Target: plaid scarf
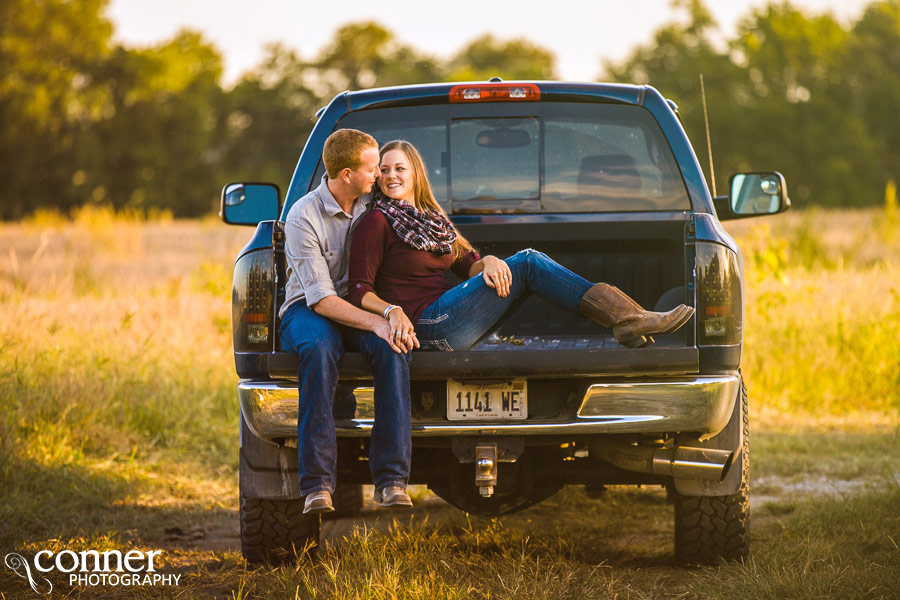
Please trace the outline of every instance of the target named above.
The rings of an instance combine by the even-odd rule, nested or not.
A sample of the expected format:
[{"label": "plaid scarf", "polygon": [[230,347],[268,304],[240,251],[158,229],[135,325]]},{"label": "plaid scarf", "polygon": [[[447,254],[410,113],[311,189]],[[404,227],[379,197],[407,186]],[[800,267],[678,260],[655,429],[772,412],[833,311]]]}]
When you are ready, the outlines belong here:
[{"label": "plaid scarf", "polygon": [[374,201],[374,208],[382,212],[386,217],[392,228],[403,241],[415,249],[427,251],[440,256],[452,253],[452,245],[457,236],[452,224],[444,214],[438,211],[421,211],[412,204],[404,201],[395,201],[378,192]]}]

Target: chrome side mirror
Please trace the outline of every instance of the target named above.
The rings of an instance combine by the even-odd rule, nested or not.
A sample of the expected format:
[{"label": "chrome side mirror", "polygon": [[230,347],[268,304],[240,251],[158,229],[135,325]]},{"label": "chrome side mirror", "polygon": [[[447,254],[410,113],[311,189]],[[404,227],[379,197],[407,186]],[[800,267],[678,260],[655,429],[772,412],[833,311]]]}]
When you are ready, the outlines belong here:
[{"label": "chrome side mirror", "polygon": [[747,217],[776,214],[785,211],[791,205],[787,194],[785,178],[779,172],[763,172],[761,173],[739,173],[732,176],[730,180],[730,186],[729,203],[731,211],[735,217]]}]

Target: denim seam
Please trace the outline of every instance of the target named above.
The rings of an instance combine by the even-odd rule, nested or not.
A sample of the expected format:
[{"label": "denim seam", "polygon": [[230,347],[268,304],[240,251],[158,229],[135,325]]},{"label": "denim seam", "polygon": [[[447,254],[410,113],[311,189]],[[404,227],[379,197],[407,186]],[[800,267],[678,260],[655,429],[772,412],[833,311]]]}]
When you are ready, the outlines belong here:
[{"label": "denim seam", "polygon": [[441,338],[443,339],[429,340],[422,340],[421,343],[424,347],[434,347],[442,351],[453,351],[453,349],[447,341],[448,340]]},{"label": "denim seam", "polygon": [[449,315],[446,313],[441,315],[434,319],[422,318],[419,319],[417,324],[427,325],[431,325],[439,323],[448,319]]}]

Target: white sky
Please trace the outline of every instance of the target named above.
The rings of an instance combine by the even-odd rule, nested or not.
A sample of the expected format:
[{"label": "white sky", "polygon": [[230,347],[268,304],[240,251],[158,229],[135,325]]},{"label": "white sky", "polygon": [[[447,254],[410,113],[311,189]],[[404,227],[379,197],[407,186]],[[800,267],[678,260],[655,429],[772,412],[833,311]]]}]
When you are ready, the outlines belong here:
[{"label": "white sky", "polygon": [[[304,59],[313,59],[341,24],[372,19],[391,31],[401,42],[438,57],[449,57],[478,35],[490,32],[500,39],[523,37],[554,52],[560,80],[595,80],[601,73],[601,60],[622,60],[635,45],[649,43],[655,30],[676,18],[668,0],[504,0],[451,0],[439,3],[429,0],[252,0],[111,0],[107,14],[115,26],[117,40],[131,46],[149,45],[168,39],[182,26],[202,31],[225,57],[225,81],[230,83],[262,60],[264,43],[280,41],[297,50]],[[766,5],[766,0],[705,0],[726,37],[730,37],[738,20],[750,14],[751,8]],[[855,20],[873,0],[792,0],[792,4],[808,13],[833,12],[844,24]]]}]

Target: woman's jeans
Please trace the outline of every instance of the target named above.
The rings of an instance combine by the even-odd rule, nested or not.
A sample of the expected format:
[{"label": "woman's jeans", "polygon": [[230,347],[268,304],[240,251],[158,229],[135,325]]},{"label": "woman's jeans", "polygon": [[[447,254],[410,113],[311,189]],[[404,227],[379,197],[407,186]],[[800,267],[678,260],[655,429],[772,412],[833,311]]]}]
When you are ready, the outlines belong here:
[{"label": "woman's jeans", "polygon": [[504,260],[511,270],[512,278],[509,295],[504,298],[498,296],[495,289],[487,286],[481,274],[471,278],[448,291],[426,308],[414,328],[423,349],[452,350],[466,350],[472,347],[487,333],[496,327],[501,320],[531,294],[536,294],[560,308],[579,315],[579,303],[592,284],[536,250],[525,249]]},{"label": "woman's jeans", "polygon": [[333,493],[336,485],[337,449],[333,412],[339,365],[346,347],[362,353],[373,366],[375,415],[370,442],[369,464],[373,482],[377,490],[394,484],[406,488],[411,462],[411,429],[409,367],[412,353],[395,353],[386,342],[373,333],[340,325],[318,314],[301,300],[290,306],[282,319],[280,331],[283,351],[297,353],[300,359],[298,370],[299,411],[298,418],[298,473],[300,493],[305,496],[315,491],[326,490]]}]

